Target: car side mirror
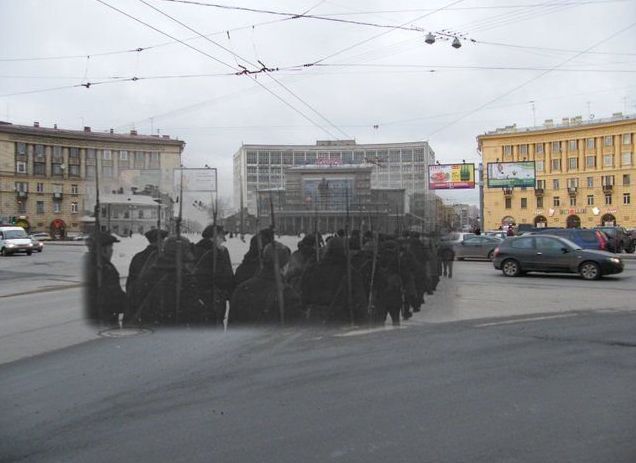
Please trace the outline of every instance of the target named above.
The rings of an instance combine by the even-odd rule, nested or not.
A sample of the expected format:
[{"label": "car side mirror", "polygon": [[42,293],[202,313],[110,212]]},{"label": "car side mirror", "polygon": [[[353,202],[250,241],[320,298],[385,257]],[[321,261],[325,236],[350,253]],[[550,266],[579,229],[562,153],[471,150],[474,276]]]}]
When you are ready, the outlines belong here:
[{"label": "car side mirror", "polygon": [[561,248],[563,254],[565,254],[569,252],[569,249],[564,247]]}]

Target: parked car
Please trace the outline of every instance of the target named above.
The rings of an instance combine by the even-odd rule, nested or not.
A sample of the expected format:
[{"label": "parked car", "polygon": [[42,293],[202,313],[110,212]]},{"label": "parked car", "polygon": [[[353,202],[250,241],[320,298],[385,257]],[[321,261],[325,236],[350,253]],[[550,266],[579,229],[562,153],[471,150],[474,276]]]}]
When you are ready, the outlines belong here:
[{"label": "parked car", "polygon": [[497,237],[501,239],[505,239],[508,237],[506,232],[502,230],[490,230],[492,231],[487,231],[483,234],[486,236]]},{"label": "parked car", "polygon": [[548,229],[529,232],[532,234],[548,234],[561,237],[569,240],[573,242],[583,249],[602,250],[608,251],[607,247],[608,241],[604,233],[598,230],[594,229],[566,228],[561,228],[559,229]]},{"label": "parked car", "polygon": [[456,260],[463,260],[466,258],[476,258],[492,260],[494,252],[494,250],[502,240],[501,238],[481,235],[474,235],[470,236],[466,236],[461,242],[452,245],[455,252]]},{"label": "parked car", "polygon": [[88,234],[82,234],[74,236],[70,239],[73,241],[82,241],[86,240],[89,236]]},{"label": "parked car", "polygon": [[505,240],[501,242],[494,252],[493,264],[496,269],[501,270],[506,277],[514,277],[527,272],[536,272],[579,273],[585,280],[593,280],[598,279],[605,275],[621,273],[624,268],[623,260],[606,251],[588,250],[580,248],[576,243],[561,237],[545,234],[531,234]]},{"label": "parked car", "polygon": [[440,240],[452,246],[461,242],[467,237],[472,236],[477,236],[473,233],[461,232],[452,232],[448,234],[441,237]]},{"label": "parked car", "polygon": [[42,252],[44,245],[44,243],[36,238],[32,235],[29,236],[32,242],[32,249],[33,251]]},{"label": "parked car", "polygon": [[23,227],[10,226],[5,227],[0,227],[0,254],[7,256],[16,253],[25,253],[28,255],[32,255],[32,242]]},{"label": "parked car", "polygon": [[52,240],[52,238],[50,234],[45,232],[35,232],[34,234],[33,232],[30,236],[34,237],[39,241],[48,241]]},{"label": "parked car", "polygon": [[609,238],[608,245],[608,251],[618,253],[620,253],[624,251],[628,253],[633,253],[636,249],[636,243],[623,227],[618,227],[604,226],[602,227],[596,227],[596,229],[600,230],[606,234]]}]

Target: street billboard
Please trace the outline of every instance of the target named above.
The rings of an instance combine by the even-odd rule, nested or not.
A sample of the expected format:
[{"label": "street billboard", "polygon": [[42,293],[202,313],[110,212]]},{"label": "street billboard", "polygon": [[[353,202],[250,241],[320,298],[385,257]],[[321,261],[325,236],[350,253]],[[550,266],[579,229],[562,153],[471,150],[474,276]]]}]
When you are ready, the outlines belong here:
[{"label": "street billboard", "polygon": [[487,187],[492,188],[534,187],[536,183],[535,161],[523,161],[521,162],[502,162],[488,163],[487,168]]},{"label": "street billboard", "polygon": [[183,179],[183,192],[217,192],[217,168],[175,168],[173,173],[174,177],[174,191],[179,193],[181,177]]},{"label": "street billboard", "polygon": [[475,189],[475,165],[471,163],[462,163],[460,164],[443,164],[429,165],[429,190],[452,189]]}]

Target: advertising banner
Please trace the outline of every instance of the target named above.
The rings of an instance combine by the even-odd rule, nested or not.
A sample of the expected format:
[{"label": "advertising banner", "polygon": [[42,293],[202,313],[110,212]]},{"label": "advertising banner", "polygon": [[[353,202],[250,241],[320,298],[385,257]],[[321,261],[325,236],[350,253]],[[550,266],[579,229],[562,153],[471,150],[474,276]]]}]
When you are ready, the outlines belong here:
[{"label": "advertising banner", "polygon": [[525,187],[534,188],[536,182],[535,161],[524,161],[522,162],[504,162],[488,163],[487,168],[487,186],[490,188],[502,188]]},{"label": "advertising banner", "polygon": [[475,189],[475,165],[471,163],[461,164],[442,164],[429,166],[429,190],[450,189]]},{"label": "advertising banner", "polygon": [[[175,193],[180,191],[180,181],[183,177],[183,192],[217,192],[217,170],[214,168],[185,168],[181,169],[177,168],[174,171],[174,189]],[[180,175],[182,171],[184,175]]]}]

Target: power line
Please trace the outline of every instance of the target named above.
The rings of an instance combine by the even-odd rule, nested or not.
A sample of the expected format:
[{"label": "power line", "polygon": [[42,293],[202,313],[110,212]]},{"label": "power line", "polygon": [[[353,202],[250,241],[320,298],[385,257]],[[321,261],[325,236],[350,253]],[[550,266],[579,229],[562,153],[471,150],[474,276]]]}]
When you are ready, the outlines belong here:
[{"label": "power line", "polygon": [[[103,0],[96,0],[96,1],[141,24],[163,35],[168,37],[197,52],[221,64],[234,70],[236,69],[231,65],[183,41],[129,14],[124,11],[109,4]],[[330,137],[337,138],[330,132],[322,127],[302,112],[257,80],[252,76],[248,76],[251,78],[262,88],[272,95],[277,99],[317,127],[329,134]]]},{"label": "power line", "polygon": [[[142,3],[191,31],[199,35],[206,40],[218,47],[247,63],[255,67],[256,65],[240,55],[198,32],[198,31],[168,14],[150,4],[144,0],[138,0]],[[339,132],[347,138],[351,138],[348,134],[341,129],[323,115],[312,106],[281,82],[274,77],[267,71],[265,74],[315,114],[337,131]],[[256,82],[264,88],[266,88],[264,85],[257,81]],[[265,69],[264,64],[262,69]]]},{"label": "power line", "polygon": [[635,26],[636,22],[634,22],[629,25],[613,33],[609,36],[595,43],[584,50],[570,57],[558,64],[523,82],[509,90],[503,93],[461,116],[446,124],[429,134],[427,138],[429,138],[438,133],[444,130],[467,117],[475,113],[497,101],[511,94],[536,80],[561,67],[585,53],[619,35]]}]

